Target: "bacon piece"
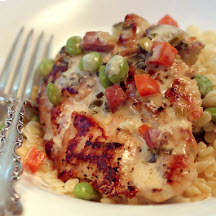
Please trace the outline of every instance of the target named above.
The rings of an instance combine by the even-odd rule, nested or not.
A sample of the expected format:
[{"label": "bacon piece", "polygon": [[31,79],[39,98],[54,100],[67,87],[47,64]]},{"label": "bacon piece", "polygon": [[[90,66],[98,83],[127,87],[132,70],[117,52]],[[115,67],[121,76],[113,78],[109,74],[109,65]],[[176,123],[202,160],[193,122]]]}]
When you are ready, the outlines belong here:
[{"label": "bacon piece", "polygon": [[115,112],[119,106],[123,103],[124,103],[127,98],[126,94],[124,92],[120,86],[116,84],[114,85],[109,87],[105,90],[105,94],[109,105],[112,112]]},{"label": "bacon piece", "polygon": [[151,148],[156,148],[154,147],[158,146],[158,140],[161,133],[160,130],[159,130],[155,128],[149,128],[151,129],[147,130],[144,136],[144,138],[148,147]]},{"label": "bacon piece", "polygon": [[115,38],[108,33],[109,32],[95,31],[89,31],[91,32],[87,32],[84,37],[81,44],[82,48],[87,51],[107,52],[108,52],[114,49],[116,44],[115,45],[114,39]]},{"label": "bacon piece", "polygon": [[189,65],[191,65],[195,64],[198,58],[200,51],[204,48],[204,44],[202,43],[194,37],[186,37],[183,42],[179,44],[176,48],[184,61]]},{"label": "bacon piece", "polygon": [[148,147],[154,149],[152,148],[156,148],[160,147],[160,145],[164,144],[168,141],[168,137],[170,134],[171,133],[167,132],[162,133],[159,129],[155,128],[150,128],[145,132],[144,137],[144,138]]}]

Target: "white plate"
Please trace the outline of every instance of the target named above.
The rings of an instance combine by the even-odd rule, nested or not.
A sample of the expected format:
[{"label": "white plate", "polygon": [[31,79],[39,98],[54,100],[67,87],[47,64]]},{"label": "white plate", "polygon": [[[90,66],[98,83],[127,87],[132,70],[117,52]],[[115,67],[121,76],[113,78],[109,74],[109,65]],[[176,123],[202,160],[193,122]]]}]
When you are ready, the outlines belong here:
[{"label": "white plate", "polygon": [[[53,57],[69,36],[78,34],[83,35],[84,32],[90,30],[110,30],[113,23],[123,20],[124,16],[128,13],[134,12],[142,16],[151,22],[156,23],[159,18],[166,14],[170,14],[179,22],[180,26],[184,28],[190,24],[194,24],[204,29],[216,29],[216,16],[215,11],[216,5],[216,1],[212,0],[199,1],[197,0],[165,0],[161,1],[153,0],[93,0],[28,0],[0,0],[0,69],[2,65],[12,42],[20,27],[24,25],[27,29],[34,28],[39,32],[43,30],[48,34],[55,34]],[[58,195],[35,186],[34,182],[36,178],[23,175],[21,180],[17,185],[17,191],[21,194],[21,199],[24,209],[23,216],[39,216],[48,215],[57,216],[61,215],[88,216],[107,216],[122,215],[127,216],[136,215],[167,216],[171,215],[180,216],[189,216],[194,215],[198,216],[205,215],[216,215],[215,207],[216,205],[216,200],[209,200],[198,202],[183,204],[155,205],[145,206],[107,205],[99,203],[89,202]]]}]

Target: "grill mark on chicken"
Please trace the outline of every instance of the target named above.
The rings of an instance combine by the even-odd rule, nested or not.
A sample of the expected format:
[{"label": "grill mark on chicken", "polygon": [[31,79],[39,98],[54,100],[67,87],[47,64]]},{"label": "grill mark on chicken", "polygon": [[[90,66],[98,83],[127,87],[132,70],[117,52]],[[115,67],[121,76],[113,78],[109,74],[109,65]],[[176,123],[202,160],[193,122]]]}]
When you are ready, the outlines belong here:
[{"label": "grill mark on chicken", "polygon": [[54,144],[53,139],[49,140],[44,140],[44,144],[46,153],[50,158],[51,156],[51,152]]},{"label": "grill mark on chicken", "polygon": [[196,148],[197,146],[195,139],[191,131],[187,130],[186,130],[182,128],[180,131],[186,139],[188,145],[187,145],[190,150],[191,152],[191,150]]},{"label": "grill mark on chicken", "polygon": [[[124,194],[128,197],[132,198],[138,191],[134,185],[130,185],[126,187],[121,184],[120,178],[122,174],[121,172],[121,166],[119,162],[119,158],[116,158],[116,151],[122,151],[124,147],[124,144],[116,142],[106,142],[107,138],[104,134],[104,130],[92,119],[82,114],[81,114],[75,112],[72,114],[74,119],[73,124],[77,132],[74,138],[70,140],[67,144],[66,156],[63,160],[64,163],[69,164],[73,164],[73,170],[66,171],[66,169],[60,173],[59,178],[65,181],[70,177],[76,176],[80,176],[77,171],[82,164],[89,164],[87,168],[96,166],[98,171],[92,172],[91,176],[84,174],[83,175],[84,178],[88,177],[93,179],[92,184],[96,189],[105,194],[109,194],[110,196],[114,196]],[[99,130],[101,135],[94,140],[93,135],[91,131]],[[80,149],[79,145],[81,139],[84,139],[88,137],[86,141],[84,146]],[[102,175],[103,177],[102,182],[100,177],[96,178],[95,176],[99,176]],[[98,141],[102,139],[105,141]]]},{"label": "grill mark on chicken", "polygon": [[61,62],[61,65],[54,64],[51,71],[47,77],[46,78],[44,82],[48,84],[48,79],[49,81],[50,82],[54,83],[54,82],[58,76],[59,74],[60,73],[65,72],[68,68],[68,63],[66,62]]},{"label": "grill mark on chicken", "polygon": [[187,161],[187,157],[184,155],[174,155],[169,165],[168,166],[167,171],[165,175],[165,179],[166,178],[168,183],[171,184],[178,180],[179,175],[180,176],[184,176],[183,171],[187,166],[188,162]]},{"label": "grill mark on chicken", "polygon": [[51,114],[51,119],[53,131],[55,136],[60,132],[61,128],[59,128],[58,119],[62,111],[61,110],[61,105],[57,105],[59,106],[54,106],[52,110],[51,111],[50,116]]},{"label": "grill mark on chicken", "polygon": [[61,91],[64,97],[65,96],[69,96],[73,95],[78,94],[78,90],[74,90],[76,89],[69,87],[65,87],[67,88],[62,89],[62,91]]},{"label": "grill mark on chicken", "polygon": [[172,83],[172,87],[166,91],[164,95],[165,95],[165,97],[169,99],[171,103],[177,102],[183,99],[186,101],[184,102],[190,103],[190,100],[188,95],[182,94],[179,92],[180,82],[178,79],[175,79],[173,85]]},{"label": "grill mark on chicken", "polygon": [[[76,128],[78,132],[77,135],[79,136],[83,136],[89,131],[90,127],[92,127],[94,124],[96,127],[96,123],[91,119],[86,117],[86,116],[75,113],[71,114],[74,115],[75,115],[73,124],[75,128]],[[100,128],[101,131],[104,131],[102,130],[104,129]]]}]

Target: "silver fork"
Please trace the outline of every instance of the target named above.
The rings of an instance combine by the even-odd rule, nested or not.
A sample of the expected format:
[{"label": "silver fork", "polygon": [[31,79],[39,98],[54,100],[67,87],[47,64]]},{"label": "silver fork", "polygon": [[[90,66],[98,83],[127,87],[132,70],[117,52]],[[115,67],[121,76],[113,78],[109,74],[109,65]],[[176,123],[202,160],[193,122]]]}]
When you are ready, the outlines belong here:
[{"label": "silver fork", "polygon": [[11,214],[21,214],[22,208],[19,195],[16,192],[14,188],[14,184],[19,178],[22,172],[22,165],[20,161],[20,157],[17,155],[16,151],[22,144],[23,139],[21,131],[23,124],[22,120],[24,115],[26,105],[32,102],[30,100],[33,85],[38,77],[35,72],[38,64],[43,57],[50,58],[53,36],[50,36],[47,40],[43,32],[34,39],[36,33],[35,33],[33,29],[25,35],[24,27],[22,27],[19,32],[13,43],[0,75],[0,120],[5,119],[6,114],[5,126],[0,133],[0,215]]}]

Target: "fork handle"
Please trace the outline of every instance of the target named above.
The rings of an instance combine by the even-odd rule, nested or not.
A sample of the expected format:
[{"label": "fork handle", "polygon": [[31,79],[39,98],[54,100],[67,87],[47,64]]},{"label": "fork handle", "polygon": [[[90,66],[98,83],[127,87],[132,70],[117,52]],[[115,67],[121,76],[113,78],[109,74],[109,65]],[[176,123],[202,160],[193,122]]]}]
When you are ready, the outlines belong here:
[{"label": "fork handle", "polygon": [[19,198],[19,196],[16,192],[14,188],[14,184],[19,178],[23,170],[22,165],[20,161],[20,157],[16,153],[17,148],[21,146],[23,139],[21,130],[23,125],[22,119],[24,114],[25,102],[19,99],[14,98],[10,98],[5,102],[10,102],[10,106],[8,109],[8,116],[5,122],[5,126],[2,130],[0,136],[0,215],[3,215],[7,213],[12,213],[13,215],[17,214],[21,214],[22,208]]}]

